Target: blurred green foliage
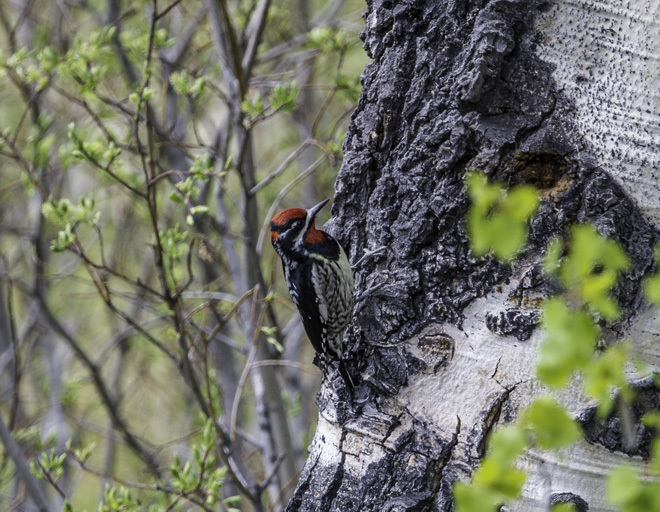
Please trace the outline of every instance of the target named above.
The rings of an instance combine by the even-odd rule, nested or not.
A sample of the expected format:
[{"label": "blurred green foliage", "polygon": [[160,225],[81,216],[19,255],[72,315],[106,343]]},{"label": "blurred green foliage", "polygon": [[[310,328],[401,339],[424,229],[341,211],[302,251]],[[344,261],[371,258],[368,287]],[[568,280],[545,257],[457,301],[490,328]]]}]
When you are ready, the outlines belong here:
[{"label": "blurred green foliage", "polygon": [[577,509],[570,503],[560,503],[551,507],[550,512],[577,512]]},{"label": "blurred green foliage", "polygon": [[581,437],[580,429],[576,423],[569,415],[566,410],[551,397],[542,397],[536,399],[523,413],[520,420],[522,427],[533,435],[535,445],[544,450],[557,449],[576,441]]},{"label": "blurred green foliage", "polygon": [[550,243],[546,254],[545,269],[549,275],[557,274],[564,287],[570,289],[577,294],[580,300],[608,321],[614,321],[619,315],[619,309],[614,299],[609,296],[609,292],[616,284],[619,274],[629,268],[629,259],[619,244],[612,240],[601,236],[591,224],[572,226],[568,252],[565,257],[561,257],[562,242],[556,239]]},{"label": "blurred green foliage", "polygon": [[618,507],[621,512],[660,512],[660,482],[643,482],[635,471],[628,466],[622,465],[613,469],[608,476],[607,483],[607,498],[609,502]]},{"label": "blurred green foliage", "polygon": [[547,337],[541,347],[541,355],[537,368],[537,375],[540,380],[549,385],[557,388],[565,386],[575,371],[583,368],[588,362],[594,353],[600,334],[599,330],[592,317],[587,312],[570,309],[565,300],[559,297],[553,297],[544,302],[542,324]]},{"label": "blurred green foliage", "polygon": [[[624,407],[634,399],[634,393],[626,377],[626,365],[632,365],[630,343],[622,342],[597,350],[602,337],[599,322],[615,322],[620,316],[619,306],[610,294],[622,273],[629,268],[630,262],[622,247],[614,240],[601,236],[593,225],[583,224],[571,227],[567,240],[556,238],[549,243],[543,264],[547,279],[557,279],[564,291],[559,295],[547,298],[542,307],[542,325],[546,337],[541,346],[536,371],[538,380],[553,389],[565,388],[576,373],[581,372],[585,394],[596,401],[598,417],[604,418],[611,412],[617,396]],[[564,407],[550,396],[538,398],[522,411],[517,422],[497,428],[490,436],[488,453],[474,473],[470,483],[457,483],[454,490],[458,512],[495,511],[504,503],[519,498],[526,476],[524,471],[516,468],[516,460],[531,445],[544,450],[561,448],[581,439],[580,428]],[[472,252],[479,257],[491,252],[496,258],[507,261],[520,252],[526,243],[527,223],[537,208],[536,192],[528,187],[515,187],[507,192],[501,184],[489,184],[484,174],[473,171],[467,175],[468,193],[472,203],[466,220]],[[660,483],[642,480],[631,467],[619,466],[611,470],[607,480],[607,500],[624,512],[660,511]],[[660,306],[660,281],[657,273],[648,277],[644,283],[647,299]],[[652,441],[650,466],[651,471],[660,471],[660,437]],[[660,431],[660,415],[650,412],[644,419],[645,424]],[[558,504],[552,508],[552,512],[574,510],[570,504]],[[660,258],[659,248],[655,259]]]},{"label": "blurred green foliage", "polygon": [[[655,304],[655,305],[660,307],[660,271],[656,271],[656,273],[649,277],[645,282],[645,292],[647,299]],[[660,267],[660,247],[657,247],[655,253],[656,267]]]},{"label": "blurred green foliage", "polygon": [[467,227],[470,238],[472,251],[477,257],[492,252],[496,258],[507,261],[514,257],[522,248],[526,242],[528,229],[527,222],[538,208],[539,200],[534,188],[526,185],[520,185],[507,190],[503,185],[495,183],[488,183],[487,177],[483,173],[472,171],[467,176],[468,195],[472,203],[467,215]]},{"label": "blurred green foliage", "polygon": [[496,510],[497,505],[515,498],[519,495],[526,478],[525,472],[514,467],[516,460],[523,452],[527,445],[527,441],[523,429],[518,426],[506,426],[495,430],[490,438],[488,451],[482,462],[473,474],[472,482],[468,484],[460,482],[455,485],[454,491],[457,512]]}]

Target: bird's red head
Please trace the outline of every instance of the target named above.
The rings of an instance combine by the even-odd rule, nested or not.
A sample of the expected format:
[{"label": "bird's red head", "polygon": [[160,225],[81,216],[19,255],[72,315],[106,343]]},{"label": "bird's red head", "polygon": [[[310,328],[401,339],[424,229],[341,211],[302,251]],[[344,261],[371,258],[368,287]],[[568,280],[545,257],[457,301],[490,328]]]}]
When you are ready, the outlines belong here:
[{"label": "bird's red head", "polygon": [[316,229],[314,219],[319,210],[329,201],[327,199],[307,211],[299,208],[290,208],[281,211],[274,216],[271,221],[271,241],[274,245],[279,242],[285,239],[292,244],[299,240],[312,244],[321,242],[325,240],[325,235],[320,231]]},{"label": "bird's red head", "polygon": [[[290,208],[281,211],[274,216],[271,221],[271,239],[272,243],[275,243],[281,234],[294,225],[295,222],[300,221],[305,222],[307,214],[305,210],[298,208]],[[301,227],[305,227],[303,223]]]}]

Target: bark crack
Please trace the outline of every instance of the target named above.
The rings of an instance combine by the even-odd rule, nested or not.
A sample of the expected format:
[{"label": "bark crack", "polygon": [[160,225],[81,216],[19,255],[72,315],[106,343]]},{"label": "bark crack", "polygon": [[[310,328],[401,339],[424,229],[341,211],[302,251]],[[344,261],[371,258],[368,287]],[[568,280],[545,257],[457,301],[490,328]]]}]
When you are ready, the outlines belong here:
[{"label": "bark crack", "polygon": [[460,417],[457,415],[457,424],[451,440],[447,447],[446,456],[441,460],[436,487],[436,491],[434,494],[437,500],[438,495],[443,491],[443,483],[447,477],[448,482],[447,483],[450,488],[454,484],[454,479],[446,476],[446,471],[450,461],[452,461],[455,447],[458,445],[458,439],[462,424]]},{"label": "bark crack", "polygon": [[508,388],[503,386],[495,379],[494,379],[498,384],[504,388],[504,391],[493,400],[484,413],[478,438],[475,445],[476,453],[479,460],[485,455],[486,449],[486,443],[490,433],[498,422],[499,421],[503,405],[509,397],[511,392],[516,388],[518,384],[515,384]]}]

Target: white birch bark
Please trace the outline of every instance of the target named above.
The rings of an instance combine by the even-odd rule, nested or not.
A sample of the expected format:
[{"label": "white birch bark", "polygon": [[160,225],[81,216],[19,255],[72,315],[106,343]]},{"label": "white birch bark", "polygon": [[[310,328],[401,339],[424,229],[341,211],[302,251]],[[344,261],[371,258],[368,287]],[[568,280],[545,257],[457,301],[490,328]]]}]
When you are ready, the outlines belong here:
[{"label": "white birch bark", "polygon": [[[540,58],[556,66],[553,76],[559,86],[574,103],[576,111],[576,128],[588,140],[600,166],[613,176],[655,226],[660,226],[660,2],[655,0],[625,1],[616,0],[594,1],[592,0],[557,1],[538,21],[537,27],[543,36],[537,51]],[[511,511],[543,510],[549,494],[555,490],[574,491],[588,502],[590,512],[610,511],[615,509],[605,500],[605,476],[616,464],[628,463],[644,474],[644,462],[641,458],[618,454],[582,441],[559,454],[533,451],[526,456],[522,466],[528,473],[524,499],[512,506]],[[660,319],[656,311],[645,307],[634,319],[625,337],[633,340],[638,354],[653,372],[660,370],[660,346],[658,342]],[[581,392],[581,382],[576,378],[570,388],[563,393],[563,403],[576,413],[588,404]],[[633,368],[628,368],[629,378],[640,377]]]}]

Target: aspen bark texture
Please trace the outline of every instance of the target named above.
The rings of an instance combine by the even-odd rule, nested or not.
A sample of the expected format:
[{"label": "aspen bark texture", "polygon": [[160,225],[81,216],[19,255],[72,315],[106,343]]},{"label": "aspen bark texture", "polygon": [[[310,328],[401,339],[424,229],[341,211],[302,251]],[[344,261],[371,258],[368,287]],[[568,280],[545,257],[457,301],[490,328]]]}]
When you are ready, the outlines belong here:
[{"label": "aspen bark texture", "polygon": [[[484,454],[488,434],[496,426],[511,420],[535,397],[547,391],[535,379],[534,367],[543,334],[538,327],[540,300],[557,291],[544,278],[540,267],[546,243],[574,223],[593,222],[601,233],[622,243],[633,264],[614,291],[624,313],[616,324],[603,326],[605,344],[629,337],[650,365],[657,360],[658,319],[642,298],[641,279],[654,269],[653,248],[659,242],[660,190],[656,176],[660,153],[659,57],[660,53],[659,2],[496,0],[487,1],[369,0],[362,37],[371,62],[363,72],[363,93],[346,137],[344,162],[338,177],[330,227],[356,263],[366,251],[386,246],[385,254],[365,259],[355,270],[357,294],[377,285],[346,333],[351,371],[362,376],[351,407],[345,394],[326,385],[318,394],[319,426],[288,511],[452,511],[452,483],[468,478]],[[582,423],[587,437],[561,455],[530,451],[520,463],[529,475],[522,499],[504,508],[511,511],[546,511],[551,503],[571,501],[578,510],[611,511],[604,498],[604,478],[611,465],[624,460],[640,465],[648,455],[649,431],[639,423],[639,416],[660,403],[658,390],[647,381],[635,383],[643,391],[633,409],[634,433],[625,443],[617,414],[598,422],[577,381],[558,397]],[[511,265],[470,255],[464,221],[468,205],[464,181],[466,170],[475,168],[509,184],[529,183],[541,190],[542,205],[531,223],[529,245]]]}]

